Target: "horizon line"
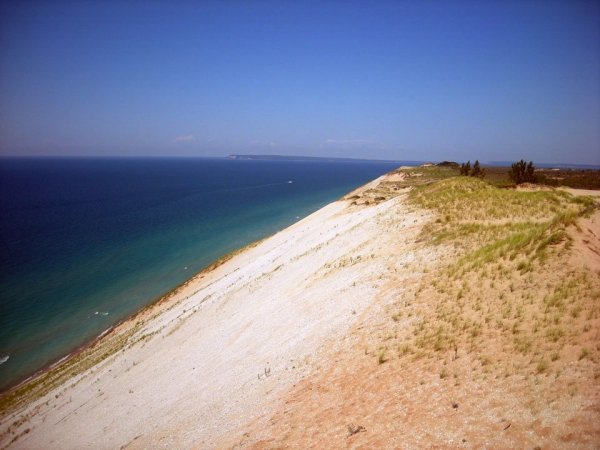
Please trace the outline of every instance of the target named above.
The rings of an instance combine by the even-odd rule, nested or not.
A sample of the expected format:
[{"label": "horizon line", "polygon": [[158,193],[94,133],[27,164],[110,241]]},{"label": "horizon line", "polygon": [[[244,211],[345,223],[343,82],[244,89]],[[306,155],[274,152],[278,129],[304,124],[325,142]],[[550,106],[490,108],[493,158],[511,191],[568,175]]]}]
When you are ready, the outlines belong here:
[{"label": "horizon line", "polygon": [[[331,160],[346,161],[371,161],[375,162],[433,164],[444,162],[454,162],[458,163],[463,162],[450,159],[430,160],[392,159],[366,158],[360,158],[328,156],[291,155],[271,154],[233,153],[226,155],[134,155],[104,154],[75,154],[71,155],[51,154],[42,155],[38,154],[22,155],[0,155],[0,159],[119,159],[215,159],[238,160],[246,158],[251,161],[251,156],[259,160],[277,159],[291,161]],[[595,164],[574,162],[553,162],[537,161],[527,158],[520,158],[527,161],[531,160],[538,166],[542,165],[546,168],[553,166],[560,167],[574,167],[596,169],[600,169],[600,162]],[[517,161],[507,160],[481,160],[480,163],[484,165],[497,166],[505,166]]]}]

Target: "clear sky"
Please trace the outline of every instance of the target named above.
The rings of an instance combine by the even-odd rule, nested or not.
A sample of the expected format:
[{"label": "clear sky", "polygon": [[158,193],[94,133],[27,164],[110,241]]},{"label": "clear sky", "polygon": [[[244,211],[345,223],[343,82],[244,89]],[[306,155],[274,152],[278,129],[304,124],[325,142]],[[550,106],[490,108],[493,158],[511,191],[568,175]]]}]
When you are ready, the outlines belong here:
[{"label": "clear sky", "polygon": [[600,1],[415,1],[410,2],[232,1],[97,1],[3,1],[0,6],[0,155],[182,155],[215,156],[237,153],[294,154],[412,160],[511,160],[525,158],[533,161],[600,164]]}]

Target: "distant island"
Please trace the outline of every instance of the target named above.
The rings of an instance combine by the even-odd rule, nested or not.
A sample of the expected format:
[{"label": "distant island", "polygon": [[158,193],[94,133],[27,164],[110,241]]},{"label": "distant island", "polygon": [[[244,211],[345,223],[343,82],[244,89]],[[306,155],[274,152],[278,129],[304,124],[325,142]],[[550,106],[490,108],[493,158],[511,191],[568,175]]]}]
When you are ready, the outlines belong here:
[{"label": "distant island", "polygon": [[267,160],[278,161],[315,161],[328,162],[326,161],[335,162],[375,162],[380,163],[384,162],[397,163],[407,165],[419,165],[423,163],[423,161],[408,161],[390,160],[370,159],[348,158],[324,157],[302,156],[273,155],[247,154],[230,154],[225,158],[233,160],[259,160],[263,161]]},{"label": "distant island", "polygon": [[[225,157],[231,160],[289,161],[309,161],[332,162],[375,162],[380,163],[384,162],[395,163],[399,165],[412,166],[417,166],[425,164],[449,165],[456,164],[450,161],[445,161],[441,162],[420,160],[419,161],[411,160],[391,160],[371,159],[349,158],[325,157],[310,156],[290,155],[292,156],[282,155],[252,154],[231,154]],[[547,169],[551,168],[572,169],[595,170],[600,169],[600,166],[596,165],[572,163],[545,163],[536,163],[536,166]],[[513,161],[486,161],[481,163],[486,166],[499,167],[510,167]]]}]

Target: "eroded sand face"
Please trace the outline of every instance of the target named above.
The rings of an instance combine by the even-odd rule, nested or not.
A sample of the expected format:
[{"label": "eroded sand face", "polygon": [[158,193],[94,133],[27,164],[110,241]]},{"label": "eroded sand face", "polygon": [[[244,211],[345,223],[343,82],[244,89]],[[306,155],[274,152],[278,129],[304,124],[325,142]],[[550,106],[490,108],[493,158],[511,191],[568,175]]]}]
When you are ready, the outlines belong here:
[{"label": "eroded sand face", "polygon": [[[415,276],[407,279],[403,269],[389,275],[387,282],[338,347],[324,343],[330,351],[322,366],[301,380],[283,396],[278,411],[267,420],[251,422],[219,443],[218,448],[294,449],[349,448],[371,449],[462,448],[597,449],[600,445],[600,398],[598,360],[600,320],[597,313],[600,300],[600,210],[591,216],[578,219],[577,226],[568,228],[570,252],[547,259],[529,276],[509,272],[495,279],[496,287],[484,276],[477,279],[473,290],[458,299],[443,281],[443,271],[436,271],[429,259],[430,273],[418,277],[418,266],[413,268]],[[408,336],[417,332],[419,323],[440,324],[438,305],[476,305],[480,300],[486,312],[474,317],[507,317],[505,305],[512,301],[525,307],[542,302],[535,314],[523,314],[518,327],[504,333],[493,333],[499,322],[486,327],[487,337],[460,342],[457,346],[419,354],[418,348],[411,348]],[[547,329],[541,328],[536,338],[523,338],[527,331],[542,327],[544,314],[555,312],[546,307],[557,285],[563,287],[574,280],[573,273],[579,277],[574,298],[568,296],[561,314],[552,316]],[[524,352],[514,346],[521,341],[539,345],[535,351]],[[555,340],[548,332],[556,330],[566,334],[564,341]],[[436,255],[440,259],[454,260],[449,252]],[[490,312],[502,304],[502,315]],[[464,274],[461,283],[474,282]],[[418,296],[423,284],[431,286]],[[547,362],[547,367],[537,363],[540,359]],[[572,194],[588,194],[571,189]],[[382,348],[387,350],[382,361]]]},{"label": "eroded sand face", "polygon": [[241,254],[188,286],[136,334],[142,340],[86,372],[83,377],[69,381],[17,414],[4,418],[0,430],[4,431],[22,416],[27,419],[1,438],[3,447],[20,434],[10,448],[199,448],[212,447],[248,422],[259,423],[267,420],[280,406],[281,394],[321,366],[324,357],[345,340],[347,332],[361,314],[386,288],[386,280],[393,274],[396,281],[420,275],[418,271],[401,269],[435,257],[431,250],[418,250],[414,240],[428,216],[422,212],[409,212],[403,194],[367,208],[351,206],[349,201],[335,202]]}]

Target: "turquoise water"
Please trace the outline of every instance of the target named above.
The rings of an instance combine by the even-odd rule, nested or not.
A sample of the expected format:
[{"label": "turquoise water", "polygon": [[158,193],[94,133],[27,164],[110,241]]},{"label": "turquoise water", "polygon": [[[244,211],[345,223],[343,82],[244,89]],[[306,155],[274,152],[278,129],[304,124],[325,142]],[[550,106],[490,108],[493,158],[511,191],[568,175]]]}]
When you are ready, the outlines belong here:
[{"label": "turquoise water", "polygon": [[284,228],[358,186],[396,167],[401,163],[337,162],[240,161],[223,159],[1,159],[0,164],[0,362],[0,389],[7,387],[58,359],[172,289],[224,254]]}]

